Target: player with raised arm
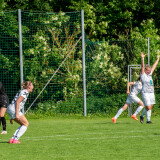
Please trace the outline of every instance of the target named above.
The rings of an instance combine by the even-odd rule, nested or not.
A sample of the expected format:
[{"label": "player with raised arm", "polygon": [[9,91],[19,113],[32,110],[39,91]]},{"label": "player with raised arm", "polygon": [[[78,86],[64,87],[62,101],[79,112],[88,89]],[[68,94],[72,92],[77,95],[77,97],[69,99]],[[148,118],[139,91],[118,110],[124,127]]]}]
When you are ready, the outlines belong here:
[{"label": "player with raised arm", "polygon": [[12,120],[13,120],[19,124],[20,124],[20,128],[19,126],[13,135],[14,136],[10,139],[9,143],[22,143],[20,142],[19,142],[19,138],[24,134],[27,129],[28,125],[29,127],[29,123],[28,121],[22,112],[22,110],[26,101],[28,97],[29,93],[33,91],[33,84],[29,81],[24,82],[26,83],[22,83],[22,88],[16,95],[9,106],[7,108],[7,112],[10,119],[10,123],[13,124]]},{"label": "player with raised arm", "polygon": [[5,113],[9,104],[9,100],[4,88],[2,82],[0,82],[0,126],[2,122],[3,130],[1,133],[2,134],[7,134],[6,127],[6,120],[4,116],[5,116]]},{"label": "player with raised arm", "polygon": [[141,53],[142,60],[141,69],[141,73],[140,75],[142,83],[142,97],[144,104],[146,107],[143,111],[141,116],[140,117],[140,122],[143,123],[143,120],[146,113],[147,111],[147,123],[153,123],[150,120],[151,116],[151,112],[152,108],[155,103],[154,86],[153,82],[152,75],[159,61],[159,56],[157,56],[157,59],[151,68],[149,65],[144,66],[144,58],[145,56],[142,51]]},{"label": "player with raised arm", "polygon": [[[119,110],[116,115],[112,118],[113,123],[116,123],[117,118],[120,116],[123,111],[127,109],[130,104],[134,103],[138,103],[140,105],[137,109],[136,111],[132,116],[133,119],[138,120],[136,116],[143,108],[144,107],[143,103],[137,96],[139,92],[140,92],[142,88],[142,84],[140,80],[140,78],[138,78],[138,81],[132,82],[128,82],[127,85],[127,92],[128,96],[126,102],[122,108],[120,109]],[[131,84],[132,85],[133,85],[131,92],[131,94],[129,90]]]}]

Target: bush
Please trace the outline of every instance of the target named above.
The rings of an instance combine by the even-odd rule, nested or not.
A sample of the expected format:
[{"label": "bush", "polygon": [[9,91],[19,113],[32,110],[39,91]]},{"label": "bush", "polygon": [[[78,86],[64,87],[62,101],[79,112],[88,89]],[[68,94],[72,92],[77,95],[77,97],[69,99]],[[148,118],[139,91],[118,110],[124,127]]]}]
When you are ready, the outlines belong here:
[{"label": "bush", "polygon": [[[93,114],[98,115],[112,116],[116,114],[119,109],[125,104],[127,97],[127,95],[125,94],[112,94],[112,95],[101,98],[93,96],[87,98],[87,114],[89,115]],[[76,99],[75,97],[75,99],[71,99],[66,101],[60,101],[56,103],[52,101],[47,101],[43,103],[39,103],[33,112],[37,114],[57,115],[58,114],[67,114],[71,115],[72,114],[83,115],[83,110],[84,112],[83,105],[83,99],[81,98]],[[159,116],[160,114],[160,104],[159,100],[160,98],[160,94],[156,94],[156,104],[153,106],[152,115],[157,116]],[[136,108],[137,110],[138,104],[134,103],[136,104],[132,104],[132,111],[134,112]],[[128,111],[124,112],[123,113],[121,116],[127,116]]]}]

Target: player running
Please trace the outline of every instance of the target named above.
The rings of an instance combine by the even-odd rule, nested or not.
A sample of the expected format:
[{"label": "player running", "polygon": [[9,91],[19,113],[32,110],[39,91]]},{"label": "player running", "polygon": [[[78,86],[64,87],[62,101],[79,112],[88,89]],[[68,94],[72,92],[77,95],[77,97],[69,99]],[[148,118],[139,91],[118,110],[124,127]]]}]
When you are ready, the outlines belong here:
[{"label": "player running", "polygon": [[7,134],[6,127],[6,120],[4,116],[6,111],[9,104],[9,100],[4,88],[2,82],[0,82],[0,126],[2,122],[3,130],[1,133],[2,134]]},{"label": "player running", "polygon": [[146,67],[144,67],[144,58],[145,56],[142,51],[141,53],[142,61],[141,69],[141,73],[140,75],[142,82],[142,97],[144,104],[146,107],[143,111],[141,116],[140,117],[140,122],[143,123],[143,120],[146,113],[147,111],[147,123],[153,123],[150,121],[151,115],[151,110],[153,106],[155,103],[154,86],[153,82],[152,75],[159,61],[159,56],[157,56],[157,59],[151,68],[149,65],[146,65]]},{"label": "player running", "polygon": [[[127,83],[127,92],[128,96],[126,102],[122,108],[120,109],[119,110],[116,115],[112,118],[113,123],[116,123],[117,118],[121,115],[122,112],[128,108],[129,105],[130,107],[130,104],[134,103],[138,103],[140,105],[135,112],[131,117],[136,120],[138,120],[136,116],[143,108],[144,106],[143,102],[137,97],[138,93],[140,92],[142,88],[142,84],[140,80],[140,78],[138,78],[138,81],[132,82]],[[131,94],[129,90],[131,84],[132,85],[133,85],[131,92]]]},{"label": "player running", "polygon": [[10,119],[10,123],[13,124],[12,120],[13,120],[19,124],[20,124],[20,127],[18,127],[14,134],[13,133],[13,137],[9,140],[9,143],[22,143],[20,142],[19,142],[19,138],[24,134],[27,129],[28,125],[29,127],[29,123],[28,121],[22,112],[22,110],[26,101],[28,97],[29,93],[33,91],[33,84],[29,81],[24,82],[26,83],[22,83],[22,88],[16,95],[9,106],[8,105],[7,112]]}]

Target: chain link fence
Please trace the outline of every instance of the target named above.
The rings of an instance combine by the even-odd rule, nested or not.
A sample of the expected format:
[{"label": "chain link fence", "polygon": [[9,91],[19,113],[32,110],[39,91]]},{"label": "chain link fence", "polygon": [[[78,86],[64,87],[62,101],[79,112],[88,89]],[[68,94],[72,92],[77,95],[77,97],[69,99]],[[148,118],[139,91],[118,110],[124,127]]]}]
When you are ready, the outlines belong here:
[{"label": "chain link fence", "polygon": [[[25,111],[39,94],[68,54],[71,53],[63,65],[61,67],[34,104],[30,111],[45,112],[52,112],[56,114],[62,113],[73,114],[83,114],[83,89],[82,54],[82,45],[80,41],[74,48],[74,46],[81,36],[81,16],[80,12],[60,13],[53,13],[33,12],[21,11],[23,62],[24,81],[31,80],[34,85],[34,91],[30,95],[25,107]],[[147,54],[150,51],[149,63],[152,65],[156,59],[156,57],[160,52],[160,40],[156,39],[149,39],[141,39],[117,41],[92,42],[87,38],[85,39],[86,59],[86,85],[87,107],[87,114],[102,113],[108,114],[115,111],[123,105],[127,97],[126,93],[126,89],[128,73],[128,65],[133,64],[141,64],[140,52],[142,51]],[[0,77],[3,84],[9,97],[10,103],[16,93],[20,88],[20,70],[18,22],[18,11],[13,11],[11,12],[0,12],[0,64],[1,70]],[[155,89],[157,96],[159,93],[159,64],[153,76],[155,85]],[[132,73],[138,75],[139,70]],[[144,63],[148,63],[147,56]]]},{"label": "chain link fence", "polygon": [[4,86],[7,93],[9,97],[10,102],[15,95],[20,86],[20,73],[19,54],[19,50],[18,31],[18,26],[17,15],[17,11],[13,11],[11,12],[0,12],[0,71],[1,69],[0,75],[0,79]]},{"label": "chain link fence", "polygon": [[[128,74],[131,74],[128,71],[128,65],[136,65],[141,64],[141,59],[140,52],[143,51],[146,55],[145,64],[150,64],[152,66],[156,59],[158,54],[160,53],[160,48],[159,44],[160,40],[152,39],[146,39],[124,40],[120,41],[98,42],[92,42],[88,39],[86,39],[86,72],[87,94],[87,108],[88,113],[105,113],[112,114],[116,113],[118,109],[124,105],[127,98],[126,89],[127,91]],[[160,94],[159,93],[159,74],[160,76],[159,69],[159,64],[153,75],[155,86],[156,94]],[[132,81],[136,81],[140,74],[140,69],[133,69],[131,75],[132,73]],[[133,113],[136,107],[137,109],[137,104],[134,104],[132,109]],[[157,106],[159,107],[158,99],[157,101]],[[148,55],[148,50],[150,52]],[[150,60],[148,63],[148,59]],[[157,99],[159,96],[157,95]],[[147,56],[150,55],[150,57]]]}]

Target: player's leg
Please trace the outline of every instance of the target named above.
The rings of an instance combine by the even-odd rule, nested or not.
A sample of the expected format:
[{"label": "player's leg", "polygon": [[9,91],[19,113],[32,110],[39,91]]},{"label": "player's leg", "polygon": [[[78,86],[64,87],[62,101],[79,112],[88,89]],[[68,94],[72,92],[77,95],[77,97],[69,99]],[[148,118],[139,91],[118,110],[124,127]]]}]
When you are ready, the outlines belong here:
[{"label": "player's leg", "polygon": [[[148,106],[148,105],[150,102],[150,98],[148,94],[146,93],[142,93],[142,97],[144,105],[144,106]],[[144,119],[144,117],[146,114],[148,110],[148,109],[149,108],[145,107],[142,112],[142,115],[140,117],[140,123],[143,123]]]},{"label": "player's leg", "polygon": [[14,119],[14,121],[21,125],[19,128],[18,127],[16,131],[15,131],[13,139],[14,139],[12,143],[21,143],[18,141],[21,136],[26,132],[27,128],[29,125],[29,123],[25,116],[22,114],[20,117],[20,119]]},{"label": "player's leg", "polygon": [[142,115],[140,117],[140,122],[143,123],[144,117],[146,114],[148,109],[149,108],[145,107],[142,112]]},{"label": "player's leg", "polygon": [[142,101],[140,100],[138,103],[140,106],[136,109],[135,113],[131,116],[132,118],[138,121],[137,117],[136,116],[144,107],[144,105]]},{"label": "player's leg", "polygon": [[2,106],[0,110],[0,115],[3,128],[3,130],[1,134],[7,134],[6,127],[6,120],[4,116],[7,109],[6,107],[3,108]]},{"label": "player's leg", "polygon": [[151,116],[151,112],[153,105],[147,106],[148,109],[147,114],[147,123],[152,123],[150,120]]},{"label": "player's leg", "polygon": [[113,123],[116,123],[116,119],[121,115],[123,111],[127,109],[130,104],[126,102],[123,107],[119,109],[117,113],[112,119]]},{"label": "player's leg", "polygon": [[147,113],[147,123],[152,123],[150,120],[151,116],[151,112],[153,105],[154,103],[155,105],[155,97],[154,93],[145,93],[147,94],[143,94],[145,95],[141,97],[144,98],[144,102],[145,106],[147,106],[143,111],[140,122],[141,122],[142,124],[143,120],[145,113]]},{"label": "player's leg", "polygon": [[19,129],[22,127],[20,126],[19,126],[14,133],[12,137],[9,141],[9,143],[13,143],[15,137],[19,131]]},{"label": "player's leg", "polygon": [[150,102],[147,106],[148,109],[147,114],[147,123],[152,123],[150,120],[151,116],[151,112],[152,108],[155,103],[155,97],[154,93],[150,93],[149,96],[150,100],[149,98],[150,101],[148,102]]}]

